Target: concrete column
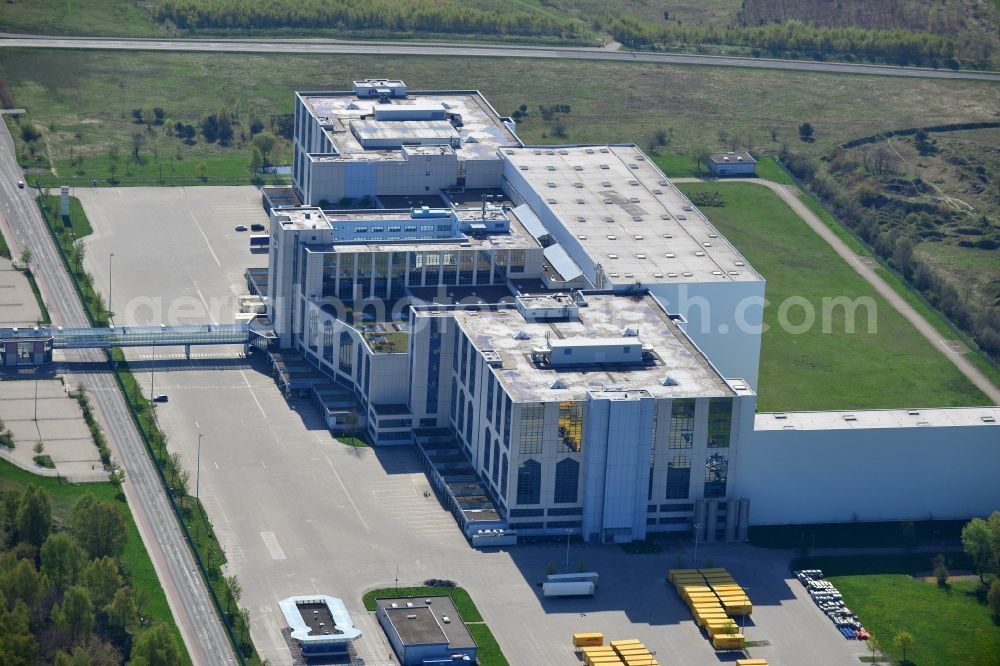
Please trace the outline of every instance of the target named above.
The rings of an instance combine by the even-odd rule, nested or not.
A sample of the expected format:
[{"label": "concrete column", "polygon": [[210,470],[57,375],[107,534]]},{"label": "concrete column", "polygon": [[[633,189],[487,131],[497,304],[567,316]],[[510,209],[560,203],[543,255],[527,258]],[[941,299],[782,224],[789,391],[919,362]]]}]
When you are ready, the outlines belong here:
[{"label": "concrete column", "polygon": [[738,530],[737,537],[739,541],[744,542],[748,540],[749,522],[749,500],[746,498],[742,498],[739,502]]},{"label": "concrete column", "polygon": [[186,359],[190,360],[191,356],[191,345],[185,345],[184,349],[185,357]]},{"label": "concrete column", "polygon": [[718,518],[718,500],[711,499],[713,500],[706,500],[707,508],[707,527],[705,537],[705,542],[712,542],[716,541],[716,537]]},{"label": "concrete column", "polygon": [[736,538],[737,520],[737,508],[738,504],[735,499],[729,499],[726,504],[725,540],[728,542],[733,542]]},{"label": "concrete column", "polygon": [[693,524],[693,537],[699,541],[704,541],[704,536],[706,524],[706,511],[705,500],[695,500],[694,509]]}]

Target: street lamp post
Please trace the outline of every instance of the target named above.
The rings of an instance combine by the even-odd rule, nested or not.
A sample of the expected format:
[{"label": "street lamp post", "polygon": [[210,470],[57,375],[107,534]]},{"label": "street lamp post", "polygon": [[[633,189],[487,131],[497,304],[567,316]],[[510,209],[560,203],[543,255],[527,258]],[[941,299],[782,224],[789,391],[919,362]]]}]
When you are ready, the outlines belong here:
[{"label": "street lamp post", "polygon": [[570,544],[570,538],[572,533],[571,529],[567,528],[566,531],[567,540],[566,541],[566,555],[565,564],[567,568],[569,566]]},{"label": "street lamp post", "polygon": [[109,277],[108,300],[107,304],[108,314],[109,323],[111,323],[112,313],[112,258],[115,256],[114,253],[109,253]]},{"label": "street lamp post", "polygon": [[200,482],[200,458],[201,446],[203,434],[199,431],[198,436],[197,463],[196,464],[196,500],[200,500],[199,496]]},{"label": "street lamp post", "polygon": [[695,534],[694,551],[694,557],[695,567],[693,568],[698,568],[698,544],[700,528],[700,524],[696,523],[693,525]]}]

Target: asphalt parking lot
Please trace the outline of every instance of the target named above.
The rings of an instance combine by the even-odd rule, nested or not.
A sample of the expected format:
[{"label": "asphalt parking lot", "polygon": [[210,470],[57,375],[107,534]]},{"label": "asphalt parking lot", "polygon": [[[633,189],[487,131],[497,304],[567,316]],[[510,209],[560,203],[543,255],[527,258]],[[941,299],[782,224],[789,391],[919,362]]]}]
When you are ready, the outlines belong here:
[{"label": "asphalt parking lot", "polygon": [[[617,546],[570,544],[568,569],[566,542],[527,545],[489,552],[473,551],[432,494],[415,454],[410,448],[355,449],[339,444],[323,427],[318,413],[308,400],[285,401],[258,359],[242,359],[234,348],[203,348],[189,362],[173,349],[156,350],[156,390],[170,396],[159,408],[160,423],[183,458],[244,591],[242,605],[250,610],[255,645],[274,664],[292,663],[281,630],[284,624],[276,602],[288,596],[318,592],[343,598],[363,636],[357,646],[366,664],[393,664],[391,652],[374,619],[363,611],[360,598],[366,589],[417,584],[428,578],[451,578],[469,590],[513,666],[579,664],[570,642],[573,631],[601,631],[610,639],[638,638],[656,653],[661,664],[713,664],[736,659],[715,654],[664,577],[679,557],[691,565],[690,543],[677,542],[658,555],[627,555]],[[113,253],[113,304],[119,324],[180,323],[166,316],[179,298],[190,308],[182,322],[231,322],[245,267],[265,265],[266,256],[249,254],[247,235],[232,231],[235,224],[265,219],[255,188],[138,188],[78,191],[96,232],[88,242],[87,263],[99,287],[107,283],[108,256]],[[857,664],[865,645],[844,640],[786,569],[789,554],[739,545],[700,546],[699,557],[729,568],[751,597],[756,609],[746,631],[748,640],[767,643],[749,651],[773,664]],[[594,599],[542,599],[537,585],[551,561],[562,571],[575,571],[580,563],[602,575],[598,593]],[[151,350],[138,348],[127,353],[139,378],[148,388]],[[198,434],[203,433],[199,476]]]}]

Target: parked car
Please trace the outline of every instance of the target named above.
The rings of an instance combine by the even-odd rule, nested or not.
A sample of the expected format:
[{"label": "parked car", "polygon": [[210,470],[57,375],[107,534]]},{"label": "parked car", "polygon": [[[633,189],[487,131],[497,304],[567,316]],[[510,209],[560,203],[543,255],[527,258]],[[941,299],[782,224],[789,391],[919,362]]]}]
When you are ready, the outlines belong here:
[{"label": "parked car", "polygon": [[164,394],[158,394],[154,396],[153,401],[157,403],[165,403],[169,401],[168,395]]},{"label": "parked car", "polygon": [[256,232],[263,232],[266,230],[264,225],[262,224],[256,223],[251,225],[250,230]]},{"label": "parked car", "polygon": [[247,231],[247,227],[245,225],[239,224],[241,225],[237,225],[234,227],[235,231],[239,232],[243,232]]},{"label": "parked car", "polygon": [[17,183],[18,188],[23,189],[25,188],[25,184],[23,180],[18,180]]}]

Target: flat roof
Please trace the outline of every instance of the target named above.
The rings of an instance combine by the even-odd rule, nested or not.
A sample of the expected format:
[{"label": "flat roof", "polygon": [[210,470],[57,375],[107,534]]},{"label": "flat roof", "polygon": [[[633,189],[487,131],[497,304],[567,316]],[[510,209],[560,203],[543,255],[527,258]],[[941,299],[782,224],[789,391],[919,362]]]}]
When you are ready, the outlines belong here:
[{"label": "flat roof", "polygon": [[[279,605],[286,622],[292,631],[291,637],[301,642],[310,643],[348,643],[361,636],[361,631],[354,626],[346,607],[341,599],[325,595],[299,595],[280,600]],[[323,622],[324,626],[319,628],[319,622]]]},{"label": "flat roof", "polygon": [[[455,238],[439,239],[391,239],[367,241],[339,241],[335,243],[309,246],[311,252],[354,253],[358,252],[387,251],[409,252],[414,251],[442,251],[467,250],[540,249],[541,245],[524,227],[512,210],[498,211],[487,209],[486,220],[493,219],[505,214],[510,223],[508,232],[493,232],[485,230],[472,234],[465,234]],[[337,220],[402,221],[411,221],[410,212],[384,210],[362,211],[336,210],[324,214],[335,224]],[[457,210],[459,220],[471,222],[481,218],[481,211],[477,209]],[[450,223],[452,219],[448,218],[412,218],[412,223],[423,224]]]},{"label": "flat roof", "polygon": [[458,139],[459,135],[455,128],[447,121],[422,120],[410,121],[355,120],[350,122],[350,126],[355,135],[364,141],[379,140],[390,140],[402,142],[425,139],[435,139],[445,141]]},{"label": "flat roof", "polygon": [[[495,352],[503,366],[490,368],[514,401],[538,401],[585,400],[588,393],[600,391],[612,386],[632,391],[642,389],[657,398],[669,398],[748,395],[753,393],[740,382],[744,389],[738,393],[717,371],[651,297],[602,294],[587,294],[587,307],[579,307],[579,318],[570,320],[527,322],[514,307],[488,310],[455,310],[449,311],[480,352]],[[532,350],[546,345],[547,336],[553,341],[572,338],[595,339],[615,338],[626,343],[638,341],[653,348],[655,360],[646,364],[624,365],[538,366],[531,359]],[[448,316],[448,313],[416,309],[416,316]],[[638,337],[622,337],[622,329],[628,327],[638,329]],[[555,380],[561,380],[563,388],[550,388]],[[673,382],[663,383],[669,376]]]},{"label": "flat roof", "polygon": [[320,208],[306,207],[297,207],[295,208],[284,208],[272,209],[273,216],[283,229],[296,229],[300,230],[319,229],[330,229],[331,225],[326,216]]},{"label": "flat roof", "polygon": [[527,181],[549,211],[576,240],[587,256],[586,261],[566,243],[562,243],[579,266],[600,264],[612,284],[695,282],[722,282],[759,281],[763,279],[709,221],[636,146],[544,146],[502,149],[501,154]]},{"label": "flat roof", "polygon": [[748,152],[736,152],[731,151],[725,152],[712,153],[709,159],[713,162],[719,164],[755,164],[756,160]]},{"label": "flat roof", "polygon": [[[459,139],[459,146],[454,150],[460,159],[495,159],[497,148],[521,145],[517,138],[503,122],[487,100],[477,91],[410,91],[404,98],[391,98],[387,104],[400,107],[411,107],[415,112],[432,107],[444,108],[447,113],[461,116],[462,126],[453,128]],[[353,91],[333,91],[329,92],[301,92],[297,93],[314,117],[319,120],[326,134],[343,158],[368,152],[350,130],[350,122],[374,119],[375,108],[387,106],[374,99],[358,98]],[[396,128],[397,132],[410,123],[426,121],[387,120],[376,123]],[[401,151],[380,150],[376,159],[401,159]]]},{"label": "flat roof", "polygon": [[927,408],[872,410],[770,413],[757,413],[753,427],[758,431],[797,430],[877,429],[905,427],[994,426],[1000,425],[1000,407],[973,407],[969,408]]},{"label": "flat roof", "polygon": [[404,646],[434,643],[447,643],[450,649],[476,648],[476,644],[450,598],[446,596],[408,597],[376,599],[376,607],[385,613]]}]

